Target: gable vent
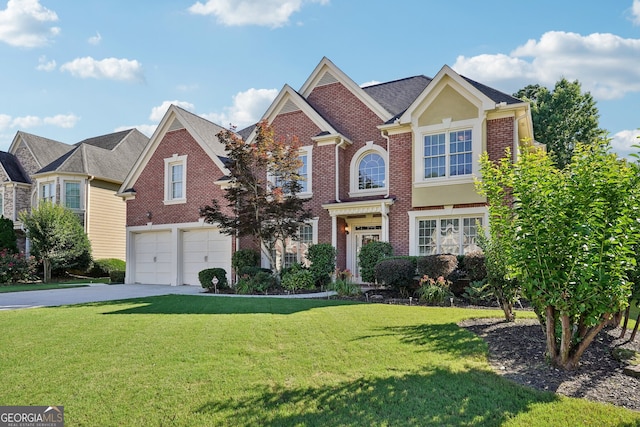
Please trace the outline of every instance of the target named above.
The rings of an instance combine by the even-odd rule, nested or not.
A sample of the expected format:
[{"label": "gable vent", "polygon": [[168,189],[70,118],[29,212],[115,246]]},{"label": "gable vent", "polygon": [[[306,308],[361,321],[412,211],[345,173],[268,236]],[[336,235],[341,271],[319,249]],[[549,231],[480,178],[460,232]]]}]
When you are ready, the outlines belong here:
[{"label": "gable vent", "polygon": [[290,100],[287,100],[287,101],[283,107],[281,108],[280,113],[288,113],[298,111],[301,109]]},{"label": "gable vent", "polygon": [[181,122],[177,119],[174,119],[169,128],[168,131],[174,131],[182,129],[184,129],[184,127]]},{"label": "gable vent", "polygon": [[320,80],[319,80],[317,85],[316,86],[328,85],[329,84],[337,83],[338,81],[331,73],[327,72],[326,71]]}]

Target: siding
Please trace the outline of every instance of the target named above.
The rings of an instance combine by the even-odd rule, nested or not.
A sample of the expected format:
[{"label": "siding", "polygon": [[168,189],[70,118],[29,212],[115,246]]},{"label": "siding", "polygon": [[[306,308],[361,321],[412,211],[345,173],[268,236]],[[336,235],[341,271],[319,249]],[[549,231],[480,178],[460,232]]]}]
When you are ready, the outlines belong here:
[{"label": "siding", "polygon": [[93,259],[114,258],[125,260],[126,236],[125,230],[126,204],[121,198],[114,196],[119,188],[119,184],[113,184],[100,181],[91,181],[89,187],[87,215],[87,233],[92,246]]}]

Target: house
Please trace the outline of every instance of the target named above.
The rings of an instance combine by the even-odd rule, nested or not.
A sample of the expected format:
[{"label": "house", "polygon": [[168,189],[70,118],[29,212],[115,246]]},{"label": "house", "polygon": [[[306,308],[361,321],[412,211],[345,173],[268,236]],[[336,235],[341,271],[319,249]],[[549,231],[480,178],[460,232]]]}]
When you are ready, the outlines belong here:
[{"label": "house", "polygon": [[2,215],[13,220],[19,239],[19,248],[27,249],[26,239],[18,216],[19,212],[35,207],[42,199],[62,204],[77,214],[90,240],[94,259],[107,258],[125,259],[125,203],[115,195],[125,177],[149,139],[135,129],[131,129],[87,139],[71,145],[19,131],[14,138],[8,152],[0,154],[0,174],[3,178],[0,186],[2,205]]},{"label": "house", "polygon": [[[446,65],[433,78],[415,76],[362,88],[328,59],[324,57],[298,91],[285,85],[263,116],[273,127],[277,135],[296,135],[303,144],[299,154],[303,164],[300,174],[306,178],[301,196],[306,198],[315,217],[301,228],[297,241],[281,242],[276,254],[288,263],[305,260],[306,248],[314,243],[331,243],[337,250],[337,267],[352,270],[357,280],[359,271],[357,254],[363,245],[378,240],[391,242],[396,255],[422,255],[438,253],[462,254],[477,249],[477,237],[489,220],[485,199],[475,192],[474,177],[479,177],[479,155],[486,150],[492,159],[503,157],[507,147],[517,154],[519,141],[533,140],[532,120],[528,103],[460,75]],[[213,198],[223,199],[224,152],[212,132],[220,128],[173,106],[163,121],[163,127],[152,138],[145,158],[138,162],[121,188],[121,194],[132,193],[127,202],[128,258],[127,282],[194,284],[193,269],[212,263],[229,269],[229,256],[236,248],[256,247],[251,238],[232,239],[224,236],[198,218],[198,208]],[[192,257],[191,245],[185,240],[193,229],[209,229],[208,244],[202,243]],[[238,132],[247,142],[255,138],[255,127]],[[172,200],[172,185],[181,185],[179,202]],[[211,128],[211,133],[200,132],[189,120]],[[158,235],[164,230],[172,230],[160,241]],[[152,182],[162,182],[164,188],[154,188]],[[176,175],[172,165],[181,165]],[[209,248],[224,249],[214,253]]]}]

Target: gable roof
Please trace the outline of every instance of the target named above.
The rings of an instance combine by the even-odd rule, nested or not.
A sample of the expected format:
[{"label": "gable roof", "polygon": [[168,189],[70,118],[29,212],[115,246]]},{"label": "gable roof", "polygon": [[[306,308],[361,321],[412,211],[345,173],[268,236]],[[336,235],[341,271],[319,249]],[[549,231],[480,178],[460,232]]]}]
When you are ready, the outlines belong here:
[{"label": "gable roof", "polygon": [[73,146],[54,140],[27,133],[22,131],[18,131],[11,144],[8,152],[15,155],[21,142],[26,146],[32,155],[39,169],[44,167],[57,159],[61,156],[72,150]]},{"label": "gable roof", "polygon": [[402,79],[384,83],[363,87],[363,90],[394,116],[398,115],[406,110],[421,92],[425,89],[432,79],[423,75],[419,75]]},{"label": "gable roof", "polygon": [[63,173],[87,175],[114,182],[122,182],[133,164],[142,151],[148,141],[147,137],[134,128],[128,130],[86,139],[74,145],[70,151],[36,172],[34,175],[50,173]]},{"label": "gable roof", "polygon": [[5,152],[0,152],[0,165],[5,171],[9,181],[23,183],[32,183],[28,175],[24,170],[20,164],[19,160],[12,154]]},{"label": "gable roof", "polygon": [[482,93],[492,100],[497,104],[504,102],[507,104],[516,104],[524,102],[519,99],[498,90],[487,86],[483,84],[461,75],[462,78],[468,82]]},{"label": "gable roof", "polygon": [[122,183],[118,195],[134,194],[132,188],[158,146],[163,139],[167,132],[184,128],[204,150],[220,170],[226,175],[228,171],[225,166],[227,155],[224,145],[218,140],[217,134],[226,129],[218,125],[185,110],[175,105],[171,105],[141,153],[136,159]]}]

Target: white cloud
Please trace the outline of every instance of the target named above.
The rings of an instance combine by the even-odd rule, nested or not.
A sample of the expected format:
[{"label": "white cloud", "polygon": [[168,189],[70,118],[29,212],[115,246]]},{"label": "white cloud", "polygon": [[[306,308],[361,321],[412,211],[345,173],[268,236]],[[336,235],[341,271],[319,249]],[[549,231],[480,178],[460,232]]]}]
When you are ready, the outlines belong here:
[{"label": "white cloud", "polygon": [[480,55],[473,57],[458,56],[453,68],[459,73],[488,84],[500,83],[514,91],[528,84],[538,83],[547,86],[552,86],[562,77],[572,80],[578,79],[584,91],[590,91],[597,99],[609,99],[622,98],[626,93],[640,92],[640,68],[637,63],[640,53],[640,39],[626,39],[610,33],[595,33],[585,36],[576,33],[554,31],[543,34],[540,40],[530,40],[515,49],[509,54]]},{"label": "white cloud", "polygon": [[640,154],[640,150],[632,145],[640,145],[640,128],[635,130],[625,130],[618,132],[612,137],[611,144],[612,150],[620,156],[628,158],[631,153],[636,153]]},{"label": "white cloud", "polygon": [[55,60],[47,61],[46,55],[45,57],[44,55],[39,57],[38,64],[36,68],[36,70],[49,72],[55,70],[56,66],[56,62]]},{"label": "white cloud", "polygon": [[299,12],[304,3],[318,3],[322,5],[328,4],[329,0],[207,0],[205,3],[197,2],[187,9],[194,14],[215,16],[220,23],[229,26],[256,25],[261,26],[265,26],[274,28],[281,27],[288,23],[292,14]]},{"label": "white cloud", "polygon": [[640,0],[634,0],[632,4],[631,9],[632,20],[635,25],[640,25]]},{"label": "white cloud", "polygon": [[75,77],[86,78],[105,79],[123,81],[144,81],[144,77],[141,63],[136,60],[109,58],[98,60],[91,57],[85,57],[83,58],[78,58],[64,64],[60,68],[61,71],[68,71]]},{"label": "white cloud", "polygon": [[257,122],[278,94],[278,90],[274,89],[258,89],[252,88],[244,92],[237,93],[233,98],[233,105],[229,107],[225,107],[223,113],[214,113],[202,115],[207,119],[221,126],[226,127],[230,125],[236,126],[240,129]]},{"label": "white cloud", "polygon": [[64,128],[73,128],[80,119],[80,117],[73,114],[61,114],[42,118],[42,117],[30,115],[19,117],[14,117],[4,114],[0,114],[0,131],[11,129],[27,129],[47,125]]},{"label": "white cloud", "polygon": [[96,35],[91,37],[87,40],[89,44],[96,45],[100,44],[102,38],[99,32],[96,32]]},{"label": "white cloud", "polygon": [[173,100],[175,101],[165,101],[159,106],[153,107],[149,119],[155,122],[158,122],[162,119],[166,112],[172,104],[191,112],[195,109],[195,106],[189,102],[183,101]]},{"label": "white cloud", "polygon": [[55,36],[60,33],[60,27],[50,26],[50,23],[58,21],[58,17],[56,13],[39,4],[39,0],[8,0],[6,9],[0,11],[0,41],[4,42],[12,46],[32,48],[45,45]]}]

